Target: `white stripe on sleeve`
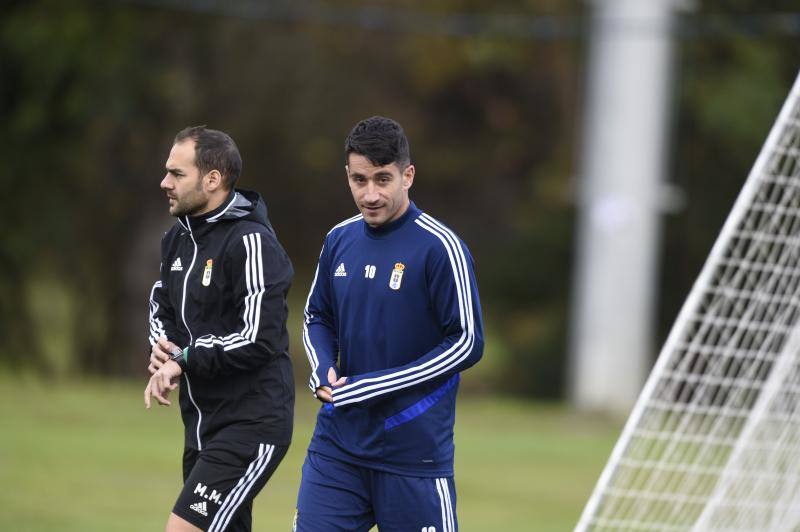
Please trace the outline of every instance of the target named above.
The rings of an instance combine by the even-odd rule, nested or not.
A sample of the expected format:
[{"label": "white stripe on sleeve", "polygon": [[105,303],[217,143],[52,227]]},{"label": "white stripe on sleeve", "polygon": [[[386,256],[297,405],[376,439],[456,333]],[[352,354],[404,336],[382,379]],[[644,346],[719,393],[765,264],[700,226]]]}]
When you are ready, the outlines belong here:
[{"label": "white stripe on sleeve", "polygon": [[[316,372],[319,367],[319,359],[315,348],[311,339],[308,327],[313,317],[309,309],[310,300],[316,286],[318,280],[319,270],[319,263],[318,263],[306,303],[304,310],[303,333],[303,343],[311,368],[311,375],[309,381],[309,387],[314,392],[321,384]],[[364,217],[360,213],[339,223],[332,228],[328,233],[329,236],[336,229],[360,220]],[[320,259],[324,250],[324,244],[320,252]]]},{"label": "white stripe on sleeve", "polygon": [[222,345],[225,352],[256,342],[260,322],[261,302],[266,289],[264,278],[264,272],[262,254],[261,233],[251,233],[242,237],[246,253],[245,262],[245,281],[247,293],[244,299],[244,309],[241,316],[245,327],[239,332],[232,333],[225,336],[205,335],[195,340],[195,347],[203,347],[210,348],[216,345]]},{"label": "white stripe on sleeve", "polygon": [[149,315],[150,337],[150,344],[153,345],[157,342],[160,336],[166,336],[162,321],[155,316],[159,308],[159,305],[155,299],[155,290],[162,287],[162,282],[159,280],[154,283],[150,293],[149,303],[150,311]]},{"label": "white stripe on sleeve", "polygon": [[319,366],[319,361],[308,330],[308,325],[313,317],[309,311],[309,304],[311,296],[315,288],[317,282],[319,271],[319,265],[317,265],[313,281],[307,299],[304,311],[303,332],[303,340],[304,346],[311,368],[311,376],[309,385],[313,392],[320,386],[319,377],[315,374]]}]

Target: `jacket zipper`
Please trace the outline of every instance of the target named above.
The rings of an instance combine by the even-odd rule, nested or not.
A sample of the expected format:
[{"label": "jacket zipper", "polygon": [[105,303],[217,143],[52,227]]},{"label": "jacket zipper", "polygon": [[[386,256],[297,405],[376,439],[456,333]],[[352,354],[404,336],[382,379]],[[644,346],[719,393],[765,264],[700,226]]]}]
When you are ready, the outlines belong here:
[{"label": "jacket zipper", "polygon": [[[184,278],[182,298],[181,309],[181,314],[184,325],[189,335],[189,347],[193,342],[193,336],[185,317],[185,307],[187,286],[188,280],[196,259],[197,251],[197,246],[192,230],[188,216],[186,218],[186,226],[194,246],[194,251],[191,263],[185,274]],[[191,402],[195,407],[198,413],[198,419],[196,431],[198,450],[202,450],[202,446],[200,438],[200,424],[202,420],[202,414],[198,406],[193,397],[188,376],[184,371],[183,375],[186,381],[188,394]]]}]

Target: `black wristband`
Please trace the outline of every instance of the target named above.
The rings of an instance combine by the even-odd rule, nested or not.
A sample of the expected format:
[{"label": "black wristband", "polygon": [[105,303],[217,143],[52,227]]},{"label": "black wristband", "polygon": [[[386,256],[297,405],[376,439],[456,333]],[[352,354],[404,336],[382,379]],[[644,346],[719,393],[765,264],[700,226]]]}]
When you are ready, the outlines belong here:
[{"label": "black wristband", "polygon": [[187,368],[188,352],[189,348],[187,347],[182,350],[177,350],[173,352],[170,359],[178,364],[185,373]]}]

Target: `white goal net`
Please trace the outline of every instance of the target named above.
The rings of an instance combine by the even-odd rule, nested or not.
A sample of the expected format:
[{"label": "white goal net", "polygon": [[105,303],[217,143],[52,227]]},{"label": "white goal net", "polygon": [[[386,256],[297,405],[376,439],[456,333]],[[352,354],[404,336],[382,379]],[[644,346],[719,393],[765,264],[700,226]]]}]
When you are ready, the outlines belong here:
[{"label": "white goal net", "polygon": [[576,531],[800,531],[800,81],[798,77],[695,285],[685,303],[577,527]]}]

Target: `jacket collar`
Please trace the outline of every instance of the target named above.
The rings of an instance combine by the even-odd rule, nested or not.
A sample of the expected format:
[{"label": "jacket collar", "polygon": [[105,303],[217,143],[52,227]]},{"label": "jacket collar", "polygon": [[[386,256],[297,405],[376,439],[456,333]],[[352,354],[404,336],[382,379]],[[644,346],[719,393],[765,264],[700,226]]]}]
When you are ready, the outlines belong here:
[{"label": "jacket collar", "polygon": [[219,207],[213,210],[197,216],[191,216],[185,215],[177,218],[179,223],[187,230],[193,230],[198,228],[205,224],[213,223],[222,218],[225,214],[240,198],[239,192],[232,189],[228,196]]}]

